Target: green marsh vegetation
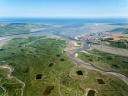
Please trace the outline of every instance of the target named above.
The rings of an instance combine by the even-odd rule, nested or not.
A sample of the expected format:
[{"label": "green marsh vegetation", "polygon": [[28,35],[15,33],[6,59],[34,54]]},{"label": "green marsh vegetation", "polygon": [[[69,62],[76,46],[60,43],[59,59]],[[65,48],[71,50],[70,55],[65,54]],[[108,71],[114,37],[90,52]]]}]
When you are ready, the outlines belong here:
[{"label": "green marsh vegetation", "polygon": [[111,71],[115,71],[123,74],[127,76],[128,76],[128,57],[125,57],[111,54],[103,52],[96,50],[87,50],[88,53],[90,53],[90,55],[82,52],[79,53],[79,58],[80,58],[86,62],[87,62],[94,65],[95,66],[103,68],[106,70]]},{"label": "green marsh vegetation", "polygon": [[6,35],[19,34],[28,33],[32,31],[31,29],[37,29],[41,30],[41,28],[48,28],[51,26],[49,25],[38,24],[34,24],[20,23],[11,23],[1,26],[0,27],[0,36]]},{"label": "green marsh vegetation", "polygon": [[[13,68],[14,68],[14,72],[11,74],[20,80],[25,83],[24,94],[24,96],[46,96],[44,95],[53,96],[76,96],[74,95],[81,96],[85,94],[86,87],[87,88],[92,88],[90,89],[95,90],[98,92],[94,92],[99,96],[127,96],[128,92],[128,86],[122,81],[112,76],[107,75],[103,74],[93,71],[87,70],[83,68],[80,68],[77,66],[68,58],[66,56],[63,52],[63,50],[66,46],[66,41],[58,39],[51,38],[47,38],[43,36],[38,36],[40,37],[17,38],[14,39],[8,42],[8,44],[3,47],[2,46],[3,51],[0,51],[0,59],[1,63],[0,64],[4,66],[5,65],[7,64]],[[0,75],[1,73],[0,82],[0,95],[7,96],[20,96],[21,90],[19,90],[23,87],[18,83],[15,82],[15,78],[14,80],[7,78],[6,74],[8,74],[8,70],[7,70],[0,68]],[[101,79],[103,80],[105,84],[98,84],[97,79]],[[42,79],[35,79],[38,74]],[[2,91],[3,89],[1,88],[3,88],[7,91]]]}]

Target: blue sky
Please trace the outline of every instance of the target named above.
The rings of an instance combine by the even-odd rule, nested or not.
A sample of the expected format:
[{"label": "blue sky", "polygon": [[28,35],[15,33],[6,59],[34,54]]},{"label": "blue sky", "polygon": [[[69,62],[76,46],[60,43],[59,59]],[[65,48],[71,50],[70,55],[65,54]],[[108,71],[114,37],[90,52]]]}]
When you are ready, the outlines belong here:
[{"label": "blue sky", "polygon": [[39,17],[56,18],[100,18],[113,17],[118,18],[123,17],[127,18],[128,16],[128,0],[0,0],[0,17]]}]

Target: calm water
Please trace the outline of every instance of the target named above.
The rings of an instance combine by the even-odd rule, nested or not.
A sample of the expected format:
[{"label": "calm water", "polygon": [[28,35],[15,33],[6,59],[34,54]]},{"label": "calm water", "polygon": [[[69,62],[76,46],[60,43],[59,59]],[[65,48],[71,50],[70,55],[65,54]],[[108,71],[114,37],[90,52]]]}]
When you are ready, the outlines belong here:
[{"label": "calm water", "polygon": [[0,22],[2,23],[2,22],[17,23],[42,23],[53,24],[57,24],[72,23],[128,23],[128,18],[96,18],[90,19],[92,18],[82,19],[74,19],[60,18],[0,18]]},{"label": "calm water", "polygon": [[[95,18],[91,19],[68,19],[62,18],[64,19],[60,18],[62,19],[52,18],[0,18],[0,23],[6,23],[4,22],[11,23],[36,23],[49,24],[62,25],[62,27],[58,28],[52,28],[44,30],[39,31],[41,32],[37,32],[31,33],[25,32],[25,34],[15,35],[13,34],[14,37],[23,36],[30,35],[34,36],[32,35],[36,36],[34,35],[50,35],[48,34],[52,35],[50,34],[60,35],[60,32],[64,31],[67,32],[67,35],[65,35],[65,38],[73,37],[77,36],[82,35],[89,31],[89,30],[84,29],[82,30],[74,30],[72,31],[69,29],[74,28],[78,28],[82,26],[86,23],[109,23],[114,24],[112,23],[117,24],[124,23],[128,24],[128,17],[127,19],[125,18],[109,18],[93,19]],[[11,33],[9,36],[11,35],[12,37]]]}]

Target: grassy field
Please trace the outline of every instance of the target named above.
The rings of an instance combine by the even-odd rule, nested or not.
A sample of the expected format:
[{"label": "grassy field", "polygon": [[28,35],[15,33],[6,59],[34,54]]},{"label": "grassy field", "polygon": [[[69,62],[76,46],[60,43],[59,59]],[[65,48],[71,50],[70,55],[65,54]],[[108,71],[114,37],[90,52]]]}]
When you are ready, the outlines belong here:
[{"label": "grassy field", "polygon": [[47,28],[51,26],[47,25],[39,24],[41,25],[37,24],[33,24],[19,23],[12,23],[2,26],[0,26],[0,36],[8,35],[17,34],[21,34],[31,32],[31,29],[36,30],[34,29]]},{"label": "grassy field", "polygon": [[126,75],[127,77],[128,75],[128,57],[118,56],[119,55],[114,55],[107,53],[96,50],[90,50],[92,51],[88,50],[87,52],[91,54],[89,54],[81,52],[79,54],[79,58],[80,58],[86,62],[93,64],[95,66],[97,66],[103,68],[107,70],[111,70],[119,72]]},{"label": "grassy field", "polygon": [[[56,39],[43,37],[44,36],[39,36],[41,37],[18,38],[16,38],[8,42],[9,43],[2,48],[4,49],[0,51],[0,57],[1,65],[5,65],[7,64],[12,67],[14,68],[14,72],[11,74],[16,77],[20,80],[25,83],[24,94],[24,96],[55,96],[83,96],[87,91],[86,89],[90,88],[91,90],[95,90],[95,96],[127,96],[128,92],[128,85],[127,85],[122,81],[114,77],[107,75],[102,74],[94,71],[90,71],[82,68],[80,68],[73,63],[69,58],[67,58],[63,52],[63,50],[66,46],[66,42],[63,40]],[[20,84],[15,83],[15,80],[11,80],[7,78],[6,79],[6,74],[8,74],[8,70],[6,69],[2,69],[1,67],[0,72],[1,75],[0,80],[0,96],[19,96],[21,87]],[[105,84],[99,84],[96,79],[101,79],[103,80]],[[37,79],[37,74],[42,74],[42,75],[41,79]],[[2,88],[6,89],[5,94]],[[6,83],[7,81],[13,83]],[[92,96],[94,95],[90,95],[88,96]]]},{"label": "grassy field", "polygon": [[21,94],[21,89],[22,87],[21,83],[20,83],[14,78],[8,78],[7,75],[10,71],[8,70],[10,69],[4,68],[0,68],[0,96],[20,96]]},{"label": "grassy field", "polygon": [[122,43],[124,42],[110,42],[109,46],[120,48],[123,48],[128,49],[128,46],[126,45],[127,43],[128,45],[128,41],[126,41],[126,44]]}]

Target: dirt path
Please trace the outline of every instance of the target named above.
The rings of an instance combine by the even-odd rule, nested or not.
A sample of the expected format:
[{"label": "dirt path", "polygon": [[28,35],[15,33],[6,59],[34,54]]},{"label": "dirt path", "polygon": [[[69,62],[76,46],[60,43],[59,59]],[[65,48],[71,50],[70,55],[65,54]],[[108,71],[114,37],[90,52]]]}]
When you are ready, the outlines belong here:
[{"label": "dirt path", "polygon": [[22,84],[21,92],[21,96],[23,96],[24,89],[25,85],[25,83],[15,77],[11,75],[14,70],[14,69],[7,65],[3,66],[0,66],[0,68],[9,69],[9,73],[7,74],[7,78],[11,79],[14,78],[18,83]]}]

